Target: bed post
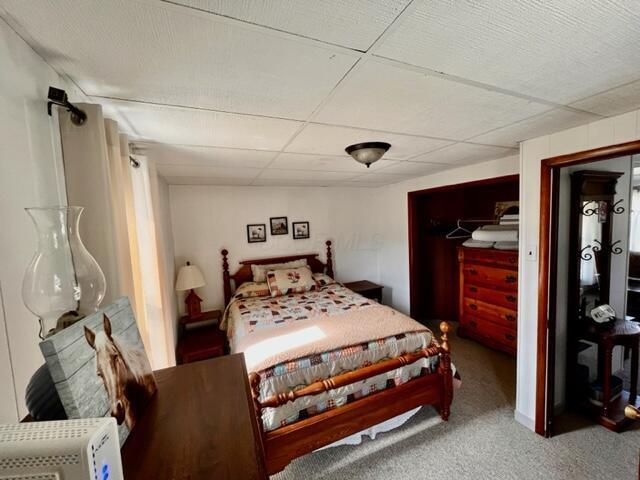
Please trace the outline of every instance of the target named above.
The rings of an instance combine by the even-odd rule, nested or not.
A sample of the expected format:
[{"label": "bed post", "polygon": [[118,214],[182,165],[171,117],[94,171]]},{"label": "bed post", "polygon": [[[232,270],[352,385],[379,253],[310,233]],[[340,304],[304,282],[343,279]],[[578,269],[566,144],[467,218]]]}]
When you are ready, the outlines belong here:
[{"label": "bed post", "polygon": [[332,278],[334,277],[333,267],[332,262],[332,256],[331,247],[332,243],[329,239],[326,242],[327,249],[326,258],[326,275],[327,275]]},{"label": "bed post", "polygon": [[228,252],[226,249],[222,249],[221,253],[223,258],[222,266],[223,272],[223,284],[224,294],[225,306],[230,302],[231,298],[231,289],[229,269],[228,258],[227,259]]},{"label": "bed post", "polygon": [[440,323],[440,329],[442,333],[440,351],[440,362],[439,371],[443,378],[443,395],[440,407],[440,417],[447,422],[450,414],[450,407],[453,396],[453,382],[451,366],[450,347],[448,339],[448,333],[450,328],[448,323],[444,321]]},{"label": "bed post", "polygon": [[249,381],[254,410],[256,415],[261,436],[264,435],[264,430],[262,418],[262,407],[259,396],[260,396],[259,388],[260,384],[260,375],[254,371],[249,374]]}]

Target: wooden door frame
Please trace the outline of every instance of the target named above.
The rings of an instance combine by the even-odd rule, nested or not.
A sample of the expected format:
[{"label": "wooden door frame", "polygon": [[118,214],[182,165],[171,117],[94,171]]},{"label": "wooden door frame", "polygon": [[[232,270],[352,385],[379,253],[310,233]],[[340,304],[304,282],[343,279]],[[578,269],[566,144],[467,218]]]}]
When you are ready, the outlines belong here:
[{"label": "wooden door frame", "polygon": [[535,432],[541,435],[550,437],[553,433],[553,420],[555,368],[555,307],[555,288],[557,265],[555,259],[557,252],[557,224],[558,220],[557,197],[557,181],[554,189],[552,185],[553,173],[558,172],[560,168],[640,153],[640,140],[629,142],[543,159],[541,163],[540,194],[538,298],[537,345]]},{"label": "wooden door frame", "polygon": [[418,223],[415,218],[416,214],[416,202],[418,198],[425,195],[447,191],[459,188],[466,188],[515,181],[519,179],[519,174],[506,175],[446,185],[408,192],[407,196],[408,218],[408,247],[409,261],[410,317],[415,318],[416,314],[415,307],[416,303],[416,299],[419,294],[417,290],[415,279],[418,273],[418,267],[416,264],[416,258],[414,254],[414,246],[418,244]]}]

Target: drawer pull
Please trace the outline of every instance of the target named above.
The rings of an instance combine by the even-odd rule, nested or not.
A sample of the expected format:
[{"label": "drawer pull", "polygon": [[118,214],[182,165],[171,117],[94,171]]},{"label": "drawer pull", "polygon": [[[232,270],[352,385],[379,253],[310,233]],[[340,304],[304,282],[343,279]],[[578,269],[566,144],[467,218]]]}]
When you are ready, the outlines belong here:
[{"label": "drawer pull", "polygon": [[478,309],[477,305],[473,304],[471,304],[470,303],[469,308],[473,310],[477,310]]},{"label": "drawer pull", "polygon": [[513,341],[515,340],[515,336],[511,334],[505,334],[505,338],[508,340]]},{"label": "drawer pull", "polygon": [[477,322],[473,320],[470,320],[469,322],[470,326],[472,326],[474,328],[478,327],[477,326]]},{"label": "drawer pull", "polygon": [[514,283],[517,281],[517,277],[516,277],[512,275],[507,275],[505,278],[505,282],[508,283]]},{"label": "drawer pull", "polygon": [[514,303],[518,300],[517,299],[515,296],[511,295],[508,295],[504,297],[506,298],[505,299],[510,302]]},{"label": "drawer pull", "polygon": [[515,322],[516,318],[514,315],[508,314],[504,316],[506,320],[511,322]]},{"label": "drawer pull", "polygon": [[467,270],[469,271],[467,272],[472,275],[477,275],[478,273],[478,271],[477,270],[472,268],[472,269]]},{"label": "drawer pull", "polygon": [[469,288],[471,292],[476,293],[477,293],[478,289],[477,291],[477,287],[472,286]]}]

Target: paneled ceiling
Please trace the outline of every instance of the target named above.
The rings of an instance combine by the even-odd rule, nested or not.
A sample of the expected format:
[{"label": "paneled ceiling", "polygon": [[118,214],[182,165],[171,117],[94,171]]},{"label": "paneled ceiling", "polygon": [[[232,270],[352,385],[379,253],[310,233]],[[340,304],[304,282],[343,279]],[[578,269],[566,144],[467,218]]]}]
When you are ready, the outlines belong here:
[{"label": "paneled ceiling", "polygon": [[[640,108],[640,2],[617,0],[490,0],[485,2],[453,0],[0,0],[0,16],[57,71],[64,75],[114,119],[147,156],[156,160],[160,173],[174,184],[379,186],[466,165],[517,154],[517,142]],[[387,141],[393,146],[384,158],[367,169],[344,154],[345,146],[364,141]]]}]

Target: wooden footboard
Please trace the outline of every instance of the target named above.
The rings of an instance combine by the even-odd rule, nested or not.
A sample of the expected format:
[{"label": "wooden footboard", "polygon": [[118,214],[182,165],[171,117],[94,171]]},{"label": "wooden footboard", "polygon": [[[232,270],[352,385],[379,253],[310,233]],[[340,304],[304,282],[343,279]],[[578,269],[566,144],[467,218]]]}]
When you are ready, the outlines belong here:
[{"label": "wooden footboard", "polygon": [[[259,396],[260,376],[254,372],[249,375],[253,401],[263,438],[268,474],[273,474],[282,470],[293,459],[422,405],[435,405],[444,421],[448,420],[453,396],[453,387],[450,352],[448,339],[449,325],[441,321],[442,338],[439,346],[435,346],[387,360],[324,380],[313,383],[301,389],[279,394],[260,401]],[[280,406],[303,396],[314,395],[370,378],[415,362],[419,359],[440,354],[440,363],[437,371],[413,379],[402,385],[374,393],[344,405],[265,433],[262,424],[262,409]]]}]

